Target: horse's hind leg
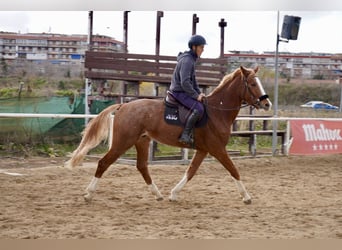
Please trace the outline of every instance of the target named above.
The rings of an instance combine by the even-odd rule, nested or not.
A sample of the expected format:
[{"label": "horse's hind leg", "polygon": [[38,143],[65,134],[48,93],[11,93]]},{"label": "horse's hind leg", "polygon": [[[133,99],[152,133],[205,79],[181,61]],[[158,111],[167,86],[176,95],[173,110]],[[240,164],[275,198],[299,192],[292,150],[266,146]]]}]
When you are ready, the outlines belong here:
[{"label": "horse's hind leg", "polygon": [[95,175],[86,189],[86,193],[84,197],[86,201],[91,201],[92,198],[97,186],[98,180],[102,177],[103,173],[107,170],[109,166],[117,160],[126,150],[120,150],[112,147],[106,154],[103,158],[99,160],[97,169]]},{"label": "horse's hind leg", "polygon": [[90,201],[96,189],[98,181],[102,177],[103,173],[107,170],[109,166],[113,163],[128,149],[132,146],[133,146],[136,141],[138,137],[139,136],[130,135],[130,138],[128,139],[126,134],[122,134],[124,135],[118,135],[115,137],[110,149],[103,158],[99,160],[96,172],[90,183],[86,189],[86,193],[84,197],[86,201]]},{"label": "horse's hind leg", "polygon": [[251,198],[246,189],[243,183],[240,179],[240,175],[237,168],[236,168],[231,160],[228,155],[224,147],[224,149],[218,152],[213,152],[211,153],[216,159],[220,161],[220,162],[229,172],[236,185],[239,192],[245,204],[250,204],[251,202]]},{"label": "horse's hind leg", "polygon": [[190,181],[197,171],[204,158],[206,157],[207,153],[208,152],[200,151],[196,151],[194,155],[190,165],[187,170],[180,182],[171,190],[171,193],[169,199],[171,201],[177,201],[177,196],[178,194],[188,181]]},{"label": "horse's hind leg", "polygon": [[145,181],[152,193],[153,194],[155,195],[157,200],[159,201],[163,200],[163,197],[157,187],[154,183],[150,175],[148,168],[148,160],[149,148],[150,138],[146,135],[142,135],[139,139],[135,145],[137,152],[137,168],[143,177]]}]

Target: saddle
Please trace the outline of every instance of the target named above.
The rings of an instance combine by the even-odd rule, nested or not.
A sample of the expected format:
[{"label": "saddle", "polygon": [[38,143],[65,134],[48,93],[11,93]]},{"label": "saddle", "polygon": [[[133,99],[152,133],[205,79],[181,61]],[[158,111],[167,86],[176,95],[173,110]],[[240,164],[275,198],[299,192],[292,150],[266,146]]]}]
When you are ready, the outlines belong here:
[{"label": "saddle", "polygon": [[[165,107],[164,114],[164,118],[165,122],[171,125],[175,125],[184,127],[188,118],[191,113],[191,110],[183,105],[174,97],[170,91],[167,91],[166,97],[165,97],[164,101]],[[206,124],[208,119],[207,112],[205,111],[203,116],[202,117],[195,125],[196,128],[205,126]]]}]

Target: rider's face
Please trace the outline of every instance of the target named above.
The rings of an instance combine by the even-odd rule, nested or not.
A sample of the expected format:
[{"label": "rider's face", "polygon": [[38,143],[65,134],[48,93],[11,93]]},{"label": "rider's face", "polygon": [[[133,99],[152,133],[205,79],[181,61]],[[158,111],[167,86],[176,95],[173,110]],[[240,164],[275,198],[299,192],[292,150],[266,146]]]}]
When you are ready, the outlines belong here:
[{"label": "rider's face", "polygon": [[196,53],[198,57],[200,57],[204,50],[204,45],[200,45],[198,46],[193,46],[193,49],[195,53]]}]

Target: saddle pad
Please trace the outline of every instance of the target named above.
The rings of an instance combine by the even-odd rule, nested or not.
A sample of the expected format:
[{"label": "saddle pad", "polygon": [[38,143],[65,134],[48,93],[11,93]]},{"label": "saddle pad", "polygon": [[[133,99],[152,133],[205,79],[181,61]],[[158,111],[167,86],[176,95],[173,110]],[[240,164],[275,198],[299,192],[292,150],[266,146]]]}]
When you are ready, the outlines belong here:
[{"label": "saddle pad", "polygon": [[[171,105],[165,102],[164,118],[165,122],[171,125],[175,125],[184,127],[188,117],[191,113],[190,110],[184,107]],[[207,113],[205,112],[202,118],[195,125],[196,128],[206,125],[208,118]]]}]

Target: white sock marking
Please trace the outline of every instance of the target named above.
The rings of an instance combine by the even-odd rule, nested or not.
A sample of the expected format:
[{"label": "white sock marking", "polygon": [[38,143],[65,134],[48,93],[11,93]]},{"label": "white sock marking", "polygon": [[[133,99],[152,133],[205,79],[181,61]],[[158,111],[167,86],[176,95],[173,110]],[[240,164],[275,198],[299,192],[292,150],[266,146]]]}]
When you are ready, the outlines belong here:
[{"label": "white sock marking", "polygon": [[186,173],[181,180],[171,191],[170,200],[177,200],[177,193],[179,193],[183,187],[184,187],[188,180],[187,175]]},{"label": "white sock marking", "polygon": [[86,191],[91,192],[95,192],[95,191],[97,187],[97,185],[99,178],[93,177],[90,183],[86,189]]},{"label": "white sock marking", "polygon": [[157,187],[153,181],[152,184],[149,185],[150,191],[153,192],[151,193],[155,195],[157,200],[162,200],[163,198],[163,197]]},{"label": "white sock marking", "polygon": [[251,201],[251,197],[250,196],[246,190],[246,189],[242,181],[240,180],[236,180],[233,176],[232,178],[234,181],[240,194],[243,199],[244,202],[248,202]]}]

